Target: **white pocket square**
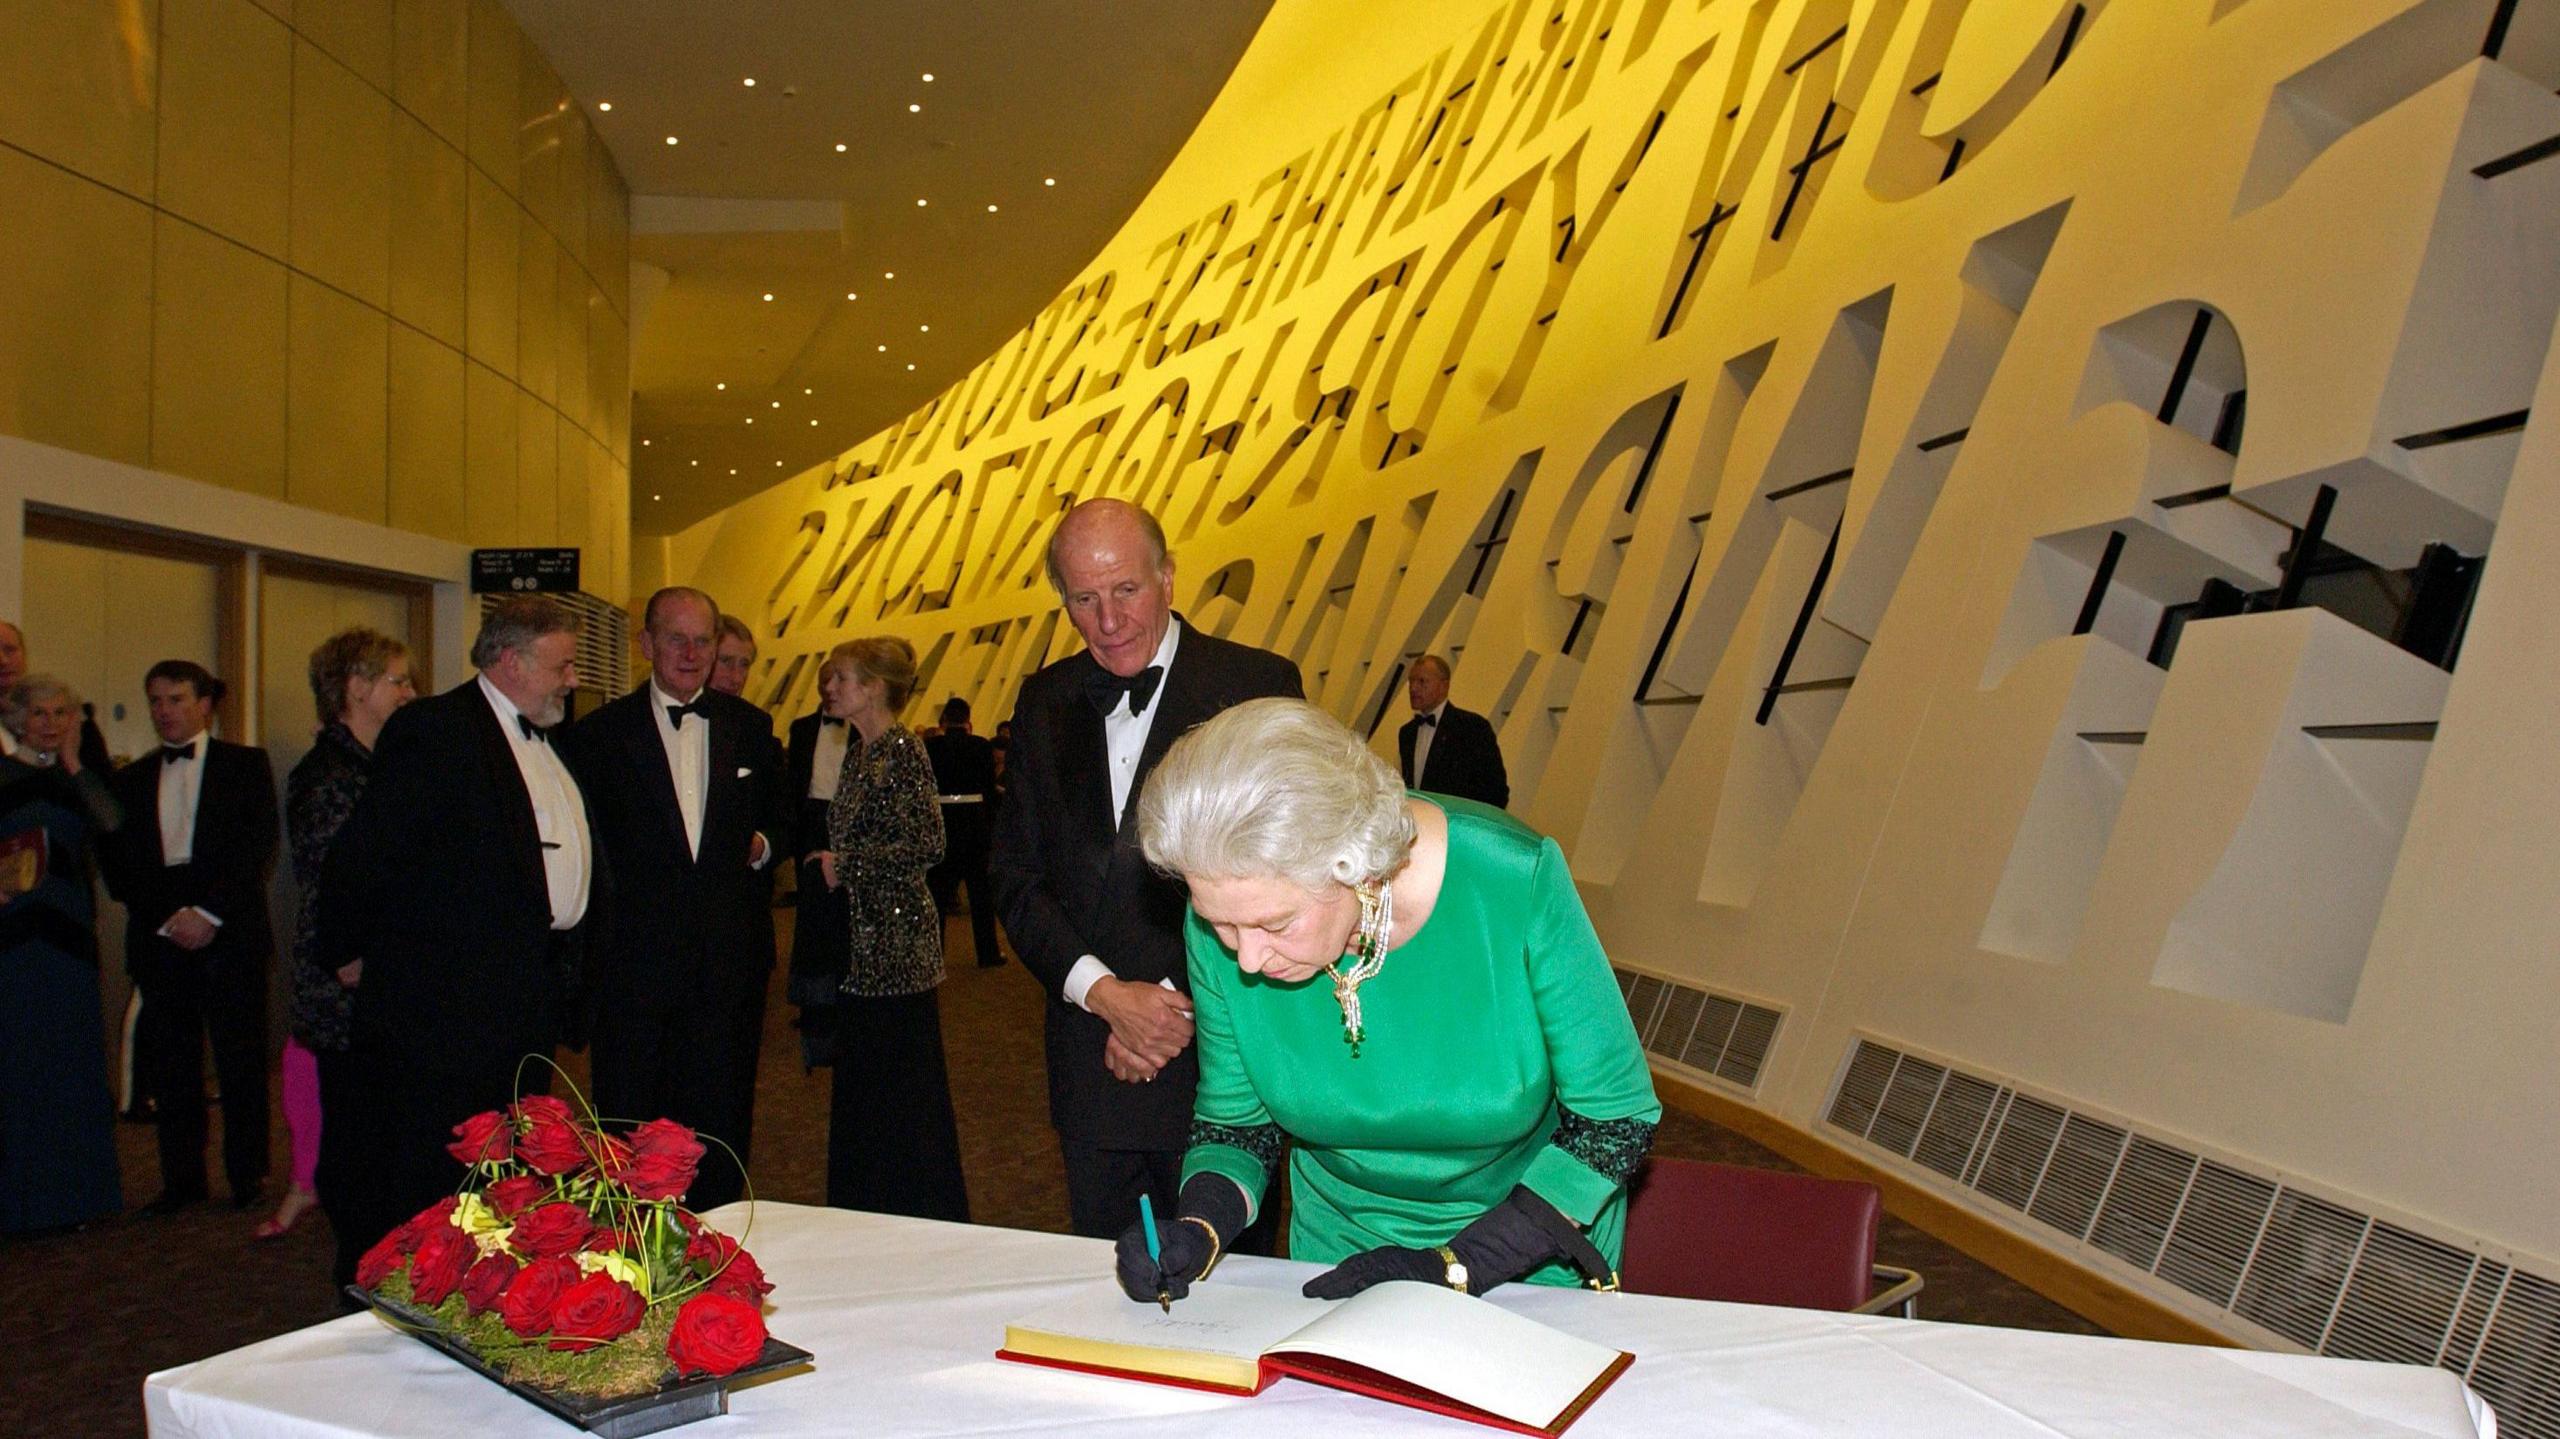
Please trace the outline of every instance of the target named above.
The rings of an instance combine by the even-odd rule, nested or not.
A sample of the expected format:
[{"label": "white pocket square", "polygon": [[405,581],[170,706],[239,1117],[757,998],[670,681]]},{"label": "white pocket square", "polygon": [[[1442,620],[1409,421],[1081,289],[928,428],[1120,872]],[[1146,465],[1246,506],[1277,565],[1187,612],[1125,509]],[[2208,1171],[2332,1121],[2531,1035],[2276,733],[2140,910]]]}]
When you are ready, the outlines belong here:
[{"label": "white pocket square", "polygon": [[752,767],[741,767],[737,772],[737,777],[741,779],[750,777],[753,773]]}]

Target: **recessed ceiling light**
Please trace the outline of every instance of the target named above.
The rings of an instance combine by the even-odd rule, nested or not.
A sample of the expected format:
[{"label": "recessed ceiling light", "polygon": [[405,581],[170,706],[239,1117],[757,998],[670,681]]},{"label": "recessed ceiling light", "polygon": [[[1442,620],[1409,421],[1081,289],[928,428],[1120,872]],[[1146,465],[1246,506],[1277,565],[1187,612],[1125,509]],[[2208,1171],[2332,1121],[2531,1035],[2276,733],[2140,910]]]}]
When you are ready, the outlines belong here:
[{"label": "recessed ceiling light", "polygon": [[753,77],[745,77],[743,81],[744,86],[751,88],[755,86],[757,82]]},{"label": "recessed ceiling light", "polygon": [[745,419],[745,424],[752,425],[754,422],[754,417],[750,416]]},{"label": "recessed ceiling light", "polygon": [[764,302],[772,302],[775,298],[774,293],[766,292],[761,295]]},{"label": "recessed ceiling light", "polygon": [[698,467],[700,462],[696,459],[689,461],[689,466],[694,467]]},{"label": "recessed ceiling light", "polygon": [[922,106],[918,103],[910,103],[907,107],[910,113],[920,113]]},{"label": "recessed ceiling light", "polygon": [[833,147],[837,153],[846,153],[849,147],[843,143],[838,143]]},{"label": "recessed ceiling light", "polygon": [[846,297],[848,301],[854,301],[858,299],[858,294],[855,292],[847,292]]},{"label": "recessed ceiling light", "polygon": [[669,146],[674,146],[680,143],[677,136],[670,135],[665,138],[665,143]]},{"label": "recessed ceiling light", "polygon": [[776,467],[782,467],[783,461],[777,459],[774,463]]},{"label": "recessed ceiling light", "polygon": [[911,362],[905,365],[905,370],[912,371],[917,367]]},{"label": "recessed ceiling light", "polygon": [[715,382],[715,390],[725,391],[725,382]]},{"label": "recessed ceiling light", "polygon": [[815,427],[819,424],[819,420],[813,418],[808,423],[813,427]]},{"label": "recessed ceiling light", "polygon": [[804,387],[804,395],[814,395],[814,389],[809,387]]},{"label": "recessed ceiling light", "polygon": [[924,83],[932,83],[935,79],[934,73],[929,72],[921,74],[921,78]]},{"label": "recessed ceiling light", "polygon": [[1048,177],[1044,179],[1044,186],[1054,187],[1057,183],[1054,177]]},{"label": "recessed ceiling light", "polygon": [[658,501],[662,501],[663,497],[662,494],[653,493],[652,498],[653,502]]},{"label": "recessed ceiling light", "polygon": [[916,204],[919,207],[924,207],[928,205],[928,200],[921,197],[917,199]]},{"label": "recessed ceiling light", "polygon": [[998,206],[994,204],[990,204],[986,206],[987,213],[998,213]]},{"label": "recessed ceiling light", "polygon": [[642,441],[643,447],[648,447],[653,443],[652,440],[644,438]]},{"label": "recessed ceiling light", "polygon": [[919,332],[929,332],[930,328],[929,324],[919,324]]},{"label": "recessed ceiling light", "polygon": [[895,272],[884,272],[884,279],[889,280],[894,280],[895,276]]},{"label": "recessed ceiling light", "polygon": [[780,402],[776,400],[770,402],[770,408],[780,408]]},{"label": "recessed ceiling light", "polygon": [[730,468],[728,473],[733,476],[739,472],[734,468]]},{"label": "recessed ceiling light", "polygon": [[599,101],[597,107],[600,112],[610,112],[613,108],[611,102],[605,101]]},{"label": "recessed ceiling light", "polygon": [[879,352],[885,352],[888,347],[884,344],[880,344],[876,347]]}]

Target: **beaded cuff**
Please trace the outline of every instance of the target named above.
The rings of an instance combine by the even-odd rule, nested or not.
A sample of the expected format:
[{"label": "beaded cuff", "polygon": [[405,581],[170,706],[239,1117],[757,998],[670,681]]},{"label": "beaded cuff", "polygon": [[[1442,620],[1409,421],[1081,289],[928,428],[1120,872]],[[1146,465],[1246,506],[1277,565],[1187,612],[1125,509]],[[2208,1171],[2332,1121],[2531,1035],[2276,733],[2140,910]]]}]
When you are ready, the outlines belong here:
[{"label": "beaded cuff", "polygon": [[1266,1124],[1245,1128],[1195,1121],[1188,1136],[1188,1146],[1223,1145],[1241,1150],[1257,1161],[1267,1173],[1278,1167],[1285,1148],[1285,1132],[1276,1124]]},{"label": "beaded cuff", "polygon": [[1580,1163],[1613,1182],[1623,1184],[1632,1176],[1647,1154],[1657,1126],[1653,1121],[1635,1118],[1592,1120],[1560,1106],[1558,1124],[1550,1141]]}]

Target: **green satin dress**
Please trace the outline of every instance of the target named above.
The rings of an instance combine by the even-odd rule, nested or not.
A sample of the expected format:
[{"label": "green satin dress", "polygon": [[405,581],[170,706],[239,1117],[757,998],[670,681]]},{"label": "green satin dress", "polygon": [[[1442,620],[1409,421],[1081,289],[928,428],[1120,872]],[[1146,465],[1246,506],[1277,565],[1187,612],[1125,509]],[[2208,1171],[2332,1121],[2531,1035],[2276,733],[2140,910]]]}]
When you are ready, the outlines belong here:
[{"label": "green satin dress", "polygon": [[[1194,914],[1185,923],[1201,1074],[1184,1177],[1207,1171],[1233,1178],[1258,1205],[1286,1136],[1291,1149],[1291,1257],[1330,1264],[1376,1246],[1438,1246],[1524,1184],[1586,1230],[1613,1265],[1622,1251],[1626,1180],[1643,1158],[1661,1111],[1636,1033],[1559,847],[1503,813],[1473,802],[1425,796],[1449,815],[1447,874],[1429,919],[1360,989],[1366,1035],[1355,1056],[1327,976],[1287,985],[1240,973],[1233,955]],[[1571,1285],[1579,1276],[1559,1262],[1529,1275],[1530,1282]]]}]

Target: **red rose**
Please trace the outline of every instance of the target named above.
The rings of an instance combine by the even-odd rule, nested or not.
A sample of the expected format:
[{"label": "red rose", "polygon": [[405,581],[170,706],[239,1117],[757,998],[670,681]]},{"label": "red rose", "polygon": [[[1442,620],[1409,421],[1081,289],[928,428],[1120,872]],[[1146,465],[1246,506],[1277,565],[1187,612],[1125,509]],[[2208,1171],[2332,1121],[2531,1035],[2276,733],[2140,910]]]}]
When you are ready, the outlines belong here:
[{"label": "red rose", "polygon": [[548,1196],[554,1188],[552,1184],[538,1177],[519,1175],[495,1181],[483,1193],[483,1200],[502,1217],[513,1216]]},{"label": "red rose", "polygon": [[580,1271],[572,1258],[556,1257],[536,1260],[523,1266],[501,1295],[497,1308],[502,1319],[515,1334],[531,1339],[551,1329],[554,1306],[562,1293],[581,1279]]},{"label": "red rose", "polygon": [[420,1242],[410,1267],[410,1284],[413,1297],[420,1306],[433,1308],[454,1292],[477,1257],[477,1249],[472,1240],[457,1229],[448,1226],[430,1231]]},{"label": "red rose", "polygon": [[414,1252],[427,1235],[440,1229],[451,1229],[452,1217],[458,1205],[458,1197],[448,1196],[418,1213],[392,1233],[404,1253]]},{"label": "red rose", "polygon": [[505,1116],[496,1111],[487,1111],[473,1116],[454,1127],[455,1140],[447,1146],[449,1154],[466,1166],[504,1161],[509,1158],[512,1134]]},{"label": "red rose", "polygon": [[544,1258],[573,1254],[584,1244],[593,1227],[590,1216],[578,1205],[566,1201],[541,1204],[514,1219],[509,1241],[511,1247],[528,1258]]},{"label": "red rose", "polygon": [[637,1236],[626,1236],[610,1226],[598,1226],[583,1244],[584,1251],[597,1253],[638,1252]]},{"label": "red rose", "polygon": [[480,1258],[465,1274],[460,1286],[471,1314],[484,1313],[496,1304],[520,1269],[516,1261],[504,1254],[490,1254]]},{"label": "red rose", "polygon": [[556,1175],[574,1172],[589,1163],[592,1138],[570,1115],[564,1103],[543,1095],[520,1101],[516,1108],[520,1130],[514,1144],[514,1156],[541,1173]]},{"label": "red rose", "polygon": [[705,1149],[692,1130],[665,1118],[647,1122],[632,1131],[606,1171],[607,1175],[628,1187],[637,1198],[653,1201],[678,1199],[694,1180]]},{"label": "red rose", "polygon": [[647,1306],[635,1288],[600,1271],[583,1278],[560,1294],[553,1308],[551,1349],[578,1352],[615,1339],[639,1326]]},{"label": "red rose", "polygon": [[667,1353],[681,1374],[729,1375],[760,1356],[768,1335],[758,1307],[751,1301],[720,1293],[703,1293],[688,1300],[678,1312],[667,1341]]},{"label": "red rose", "polygon": [[688,1247],[688,1258],[697,1264],[706,1281],[710,1292],[729,1294],[752,1303],[774,1288],[765,1277],[756,1261],[731,1238],[706,1229]]},{"label": "red rose", "polygon": [[362,1255],[355,1271],[355,1280],[359,1286],[368,1290],[377,1290],[388,1277],[399,1270],[408,1261],[408,1253],[401,1243],[405,1230],[404,1226],[386,1235]]}]

